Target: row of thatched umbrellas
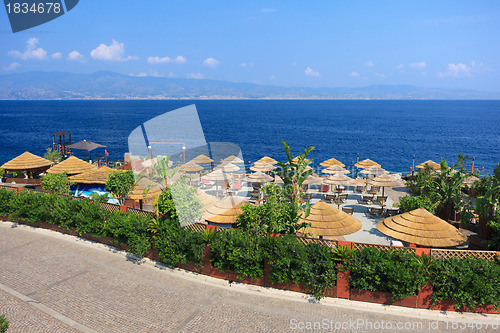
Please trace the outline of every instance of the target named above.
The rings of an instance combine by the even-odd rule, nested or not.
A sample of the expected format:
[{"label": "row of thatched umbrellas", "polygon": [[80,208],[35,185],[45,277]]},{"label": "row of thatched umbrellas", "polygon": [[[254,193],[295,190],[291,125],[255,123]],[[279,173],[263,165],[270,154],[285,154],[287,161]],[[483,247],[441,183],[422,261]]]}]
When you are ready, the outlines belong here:
[{"label": "row of thatched umbrellas", "polygon": [[[377,223],[377,229],[385,235],[413,244],[429,247],[451,247],[460,245],[467,240],[467,236],[445,221],[430,213],[422,207],[409,212],[387,218]],[[343,236],[357,232],[362,228],[362,222],[350,215],[320,200],[319,202],[311,206],[310,213],[307,217],[301,217],[299,222],[311,223],[309,227],[303,228],[299,232],[303,234],[310,234],[327,237]],[[235,225],[239,215],[243,213],[242,206],[249,202],[239,197],[229,197],[219,200],[200,191],[198,197],[205,206],[205,211],[202,218],[209,223],[217,225]]]}]

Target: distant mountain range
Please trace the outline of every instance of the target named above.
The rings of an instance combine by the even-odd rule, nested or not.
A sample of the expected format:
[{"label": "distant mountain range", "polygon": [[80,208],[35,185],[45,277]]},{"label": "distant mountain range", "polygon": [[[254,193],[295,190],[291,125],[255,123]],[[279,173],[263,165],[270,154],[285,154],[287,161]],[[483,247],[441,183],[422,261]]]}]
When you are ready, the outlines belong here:
[{"label": "distant mountain range", "polygon": [[428,88],[406,85],[378,85],[355,88],[315,88],[285,87],[221,81],[202,79],[187,79],[156,77],[141,77],[129,76],[112,72],[99,72],[92,74],[81,74],[62,72],[36,72],[0,75],[0,100],[42,100],[95,99],[500,99],[500,93],[469,90]]}]

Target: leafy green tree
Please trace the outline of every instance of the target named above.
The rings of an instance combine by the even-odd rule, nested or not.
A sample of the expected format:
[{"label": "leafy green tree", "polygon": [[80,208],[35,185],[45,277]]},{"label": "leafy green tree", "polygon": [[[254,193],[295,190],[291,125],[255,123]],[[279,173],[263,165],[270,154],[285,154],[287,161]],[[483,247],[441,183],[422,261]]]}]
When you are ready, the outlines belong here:
[{"label": "leafy green tree", "polygon": [[244,213],[238,216],[237,220],[238,228],[259,232],[270,233],[294,234],[302,228],[309,226],[309,223],[298,223],[296,216],[295,206],[290,204],[289,199],[285,190],[275,184],[269,184],[261,188],[263,198],[263,202],[258,206],[247,204],[241,207]]},{"label": "leafy green tree", "polygon": [[175,207],[179,222],[181,226],[185,226],[188,224],[193,223],[197,221],[201,218],[203,206],[201,202],[196,195],[198,189],[189,187],[186,182],[182,180],[183,181],[177,181],[169,187],[171,194]]},{"label": "leafy green tree", "polygon": [[57,164],[58,163],[62,161],[62,155],[57,151],[47,147],[46,152],[43,157],[46,159],[51,161]]},{"label": "leafy green tree", "polygon": [[479,215],[479,233],[481,238],[489,238],[488,231],[486,227],[487,226],[491,227],[496,233],[490,243],[493,247],[500,248],[500,214],[499,210],[500,202],[500,161],[494,169],[493,176],[488,178],[488,181],[483,184],[483,191],[484,195],[479,196],[476,201],[476,210]]},{"label": "leafy green tree", "polygon": [[471,174],[465,170],[464,167],[469,156],[458,155],[459,162],[449,167],[445,159],[442,157],[440,165],[441,167],[440,172],[433,172],[429,167],[418,172],[415,178],[407,183],[407,187],[416,195],[428,199],[434,206],[436,211],[440,217],[446,220],[455,219],[455,213],[460,209],[463,204],[461,200],[462,195],[461,188],[462,190],[464,179]]},{"label": "leafy green tree", "polygon": [[42,177],[42,187],[44,191],[51,193],[58,194],[62,194],[69,193],[70,189],[71,182],[68,177],[67,173],[63,172],[65,173],[49,174]]},{"label": "leafy green tree", "polygon": [[408,195],[401,198],[400,197],[400,201],[399,206],[402,213],[408,212],[419,208],[424,208],[429,211],[429,212],[434,213],[435,204],[431,202],[431,201],[428,197],[422,196],[408,196]]},{"label": "leafy green tree", "polygon": [[120,204],[124,204],[126,196],[131,192],[135,185],[134,175],[132,171],[129,170],[124,172],[118,171],[113,172],[109,174],[108,179],[106,182],[106,190],[110,192],[112,195],[118,199]]}]

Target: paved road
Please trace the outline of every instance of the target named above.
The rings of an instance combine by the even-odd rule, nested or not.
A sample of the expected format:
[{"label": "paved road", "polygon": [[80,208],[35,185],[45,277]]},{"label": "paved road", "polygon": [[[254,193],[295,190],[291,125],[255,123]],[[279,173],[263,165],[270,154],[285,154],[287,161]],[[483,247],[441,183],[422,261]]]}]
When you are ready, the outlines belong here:
[{"label": "paved road", "polygon": [[138,262],[130,257],[105,247],[53,232],[0,222],[0,314],[5,312],[11,324],[10,332],[271,332],[304,331],[299,328],[321,328],[325,331],[360,332],[429,332],[460,331],[472,331],[470,326],[463,330],[458,328],[465,320],[475,325],[482,323],[482,329],[473,331],[499,331],[485,328],[485,321],[498,320],[478,315],[440,315],[434,312],[376,305],[332,299],[317,304],[304,295],[236,284],[229,285],[223,281],[167,268],[149,262]]}]

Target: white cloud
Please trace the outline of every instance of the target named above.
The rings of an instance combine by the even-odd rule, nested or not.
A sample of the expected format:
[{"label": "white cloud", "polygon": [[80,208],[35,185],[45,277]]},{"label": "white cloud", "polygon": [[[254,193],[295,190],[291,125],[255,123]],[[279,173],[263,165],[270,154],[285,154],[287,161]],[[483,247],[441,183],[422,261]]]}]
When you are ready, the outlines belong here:
[{"label": "white cloud", "polygon": [[354,77],[358,77],[361,75],[359,73],[352,71],[354,72],[351,72],[350,76]]},{"label": "white cloud", "polygon": [[241,66],[244,67],[251,67],[255,65],[252,63],[241,63]]},{"label": "white cloud", "polygon": [[386,75],[381,73],[376,73],[376,77],[377,76],[381,78],[386,78]]},{"label": "white cloud", "polygon": [[203,61],[203,64],[210,67],[215,67],[219,65],[220,63],[219,61],[214,58],[210,57]]},{"label": "white cloud", "polygon": [[56,52],[52,54],[51,57],[53,59],[61,59],[62,57],[62,53],[60,52]]},{"label": "white cloud", "polygon": [[2,67],[2,70],[7,71],[14,71],[19,67],[22,65],[16,62],[13,62],[7,66]]},{"label": "white cloud", "polygon": [[403,69],[406,67],[402,64],[400,64],[396,66],[396,69]]},{"label": "white cloud", "polygon": [[85,61],[85,57],[77,51],[75,50],[68,54],[67,60],[72,61],[86,62]]},{"label": "white cloud", "polygon": [[274,80],[278,79],[277,78],[277,77],[273,75],[269,77],[269,79]]},{"label": "white cloud", "polygon": [[364,66],[369,67],[373,67],[374,65],[375,64],[371,61],[369,61],[365,63]]},{"label": "white cloud", "polygon": [[15,58],[19,58],[23,60],[33,59],[40,60],[45,59],[47,56],[47,52],[42,48],[35,48],[38,43],[38,39],[33,37],[27,40],[27,44],[26,48],[24,52],[21,52],[16,50],[12,50],[8,52],[8,55]]},{"label": "white cloud", "polygon": [[[132,74],[134,73],[129,74],[129,76],[140,77],[165,77],[167,76],[163,74],[153,70],[148,71],[150,72],[141,72],[137,74]],[[169,76],[170,78],[170,73]]]},{"label": "white cloud", "polygon": [[187,76],[188,78],[195,79],[204,79],[204,75],[200,73],[188,73]]},{"label": "white cloud", "polygon": [[417,62],[411,63],[410,62],[409,67],[413,68],[417,68],[420,69],[426,68],[426,62],[422,62],[424,61],[420,62]]},{"label": "white cloud", "polygon": [[437,76],[441,78],[450,77],[471,77],[472,75],[472,70],[474,66],[475,68],[475,62],[472,62],[471,67],[470,67],[463,63],[454,64],[452,63],[448,64],[448,66],[447,71],[443,72],[439,72],[438,71]]},{"label": "white cloud", "polygon": [[262,7],[261,12],[265,13],[269,13],[276,12],[276,9],[272,8],[263,8]]},{"label": "white cloud", "polygon": [[320,75],[320,73],[316,71],[313,71],[313,69],[309,67],[307,67],[307,68],[304,72],[306,76],[319,77]]},{"label": "white cloud", "polygon": [[170,58],[166,56],[162,58],[156,56],[154,57],[149,57],[147,58],[147,62],[151,64],[158,64],[167,63],[171,62],[180,64],[188,62],[186,58],[182,56],[178,56],[175,58]]},{"label": "white cloud", "polygon": [[120,43],[115,40],[112,40],[112,43],[108,46],[104,44],[100,44],[97,48],[91,51],[90,54],[93,59],[107,61],[124,61],[135,60],[139,58],[135,56],[131,56],[125,57],[124,54],[125,52],[124,43]]}]

